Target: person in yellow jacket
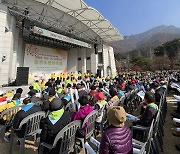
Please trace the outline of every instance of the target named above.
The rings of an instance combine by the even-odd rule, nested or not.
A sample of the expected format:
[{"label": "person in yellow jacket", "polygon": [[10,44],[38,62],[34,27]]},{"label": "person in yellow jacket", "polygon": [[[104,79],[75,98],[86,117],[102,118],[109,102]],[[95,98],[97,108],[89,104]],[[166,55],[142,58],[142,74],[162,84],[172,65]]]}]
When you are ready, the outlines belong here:
[{"label": "person in yellow jacket", "polygon": [[45,83],[46,83],[44,79],[43,78],[40,84],[40,88],[43,89],[45,88]]},{"label": "person in yellow jacket", "polygon": [[[21,106],[22,105],[20,100],[21,94],[20,93],[16,93],[13,98],[11,102],[4,104],[0,106],[0,113],[7,109],[17,106]],[[6,116],[5,117],[4,115],[3,120],[6,120]]]},{"label": "person in yellow jacket", "polygon": [[107,78],[109,80],[112,78],[108,75]]},{"label": "person in yellow jacket", "polygon": [[100,79],[98,75],[96,79],[98,81],[100,81]]},{"label": "person in yellow jacket", "polygon": [[79,70],[78,75],[78,80],[81,80],[82,78],[82,74]]},{"label": "person in yellow jacket", "polygon": [[40,91],[41,89],[40,85],[39,84],[37,79],[32,85],[34,90]]},{"label": "person in yellow jacket", "polygon": [[51,79],[55,79],[55,73],[54,73],[52,74],[51,75]]},{"label": "person in yellow jacket", "polygon": [[[68,72],[67,77],[68,78],[70,78],[70,74]],[[72,73],[72,72],[71,71],[71,73]]]},{"label": "person in yellow jacket", "polygon": [[12,92],[8,92],[3,96],[7,98],[12,98],[14,94]]}]

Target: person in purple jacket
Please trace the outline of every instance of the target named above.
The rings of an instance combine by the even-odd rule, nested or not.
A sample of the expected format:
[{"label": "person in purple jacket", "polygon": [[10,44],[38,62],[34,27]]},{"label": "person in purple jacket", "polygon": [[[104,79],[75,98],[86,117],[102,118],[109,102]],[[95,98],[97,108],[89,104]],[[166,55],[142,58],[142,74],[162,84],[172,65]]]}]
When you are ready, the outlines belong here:
[{"label": "person in purple jacket", "polygon": [[108,129],[107,127],[102,135],[102,137],[100,147],[100,154],[132,154],[133,152],[132,139],[132,135],[131,131],[128,126],[125,126],[124,123],[126,120],[126,113],[123,107],[117,106],[110,106],[108,109],[107,113],[107,117],[110,125],[109,125]]}]

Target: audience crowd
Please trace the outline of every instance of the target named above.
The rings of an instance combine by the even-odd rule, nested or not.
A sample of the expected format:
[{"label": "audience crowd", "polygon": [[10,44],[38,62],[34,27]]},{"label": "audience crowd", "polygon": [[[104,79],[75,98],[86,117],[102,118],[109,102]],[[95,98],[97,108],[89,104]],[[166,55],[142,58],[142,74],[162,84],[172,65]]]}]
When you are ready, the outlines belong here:
[{"label": "audience crowd", "polygon": [[[161,98],[167,90],[168,83],[174,83],[178,84],[180,81],[180,72],[165,72],[158,73],[122,73],[114,77],[101,78],[93,75],[83,75],[79,72],[77,80],[72,72],[64,79],[63,74],[59,77],[55,78],[52,74],[51,78],[46,82],[43,80],[34,82],[30,87],[26,97],[22,97],[23,90],[22,88],[18,88],[15,93],[9,92],[5,94],[0,90],[0,113],[8,109],[16,106],[20,106],[20,109],[14,117],[12,128],[17,129],[24,118],[34,113],[41,111],[46,112],[46,118],[41,119],[40,126],[41,131],[40,138],[40,143],[44,142],[48,144],[52,144],[57,134],[67,125],[72,121],[79,120],[83,123],[84,120],[92,111],[97,110],[99,113],[95,121],[96,136],[100,134],[102,135],[99,149],[99,153],[105,154],[118,153],[129,154],[133,153],[133,143],[132,139],[136,137],[141,132],[137,131],[132,133],[131,128],[133,126],[139,125],[141,126],[150,127],[152,121],[155,119],[158,112]],[[121,105],[115,103],[129,92],[136,89],[137,89],[141,92],[145,92],[143,96],[138,96],[141,103],[138,104],[140,108],[140,112],[136,119],[132,121],[131,125],[127,124],[127,113],[133,113],[128,110],[127,102]],[[177,110],[172,114],[175,127],[173,130],[173,134],[180,137],[180,103],[176,103],[178,104]],[[48,153],[59,154],[60,140],[53,150],[44,149],[44,154]],[[23,138],[26,130],[27,125],[23,125],[22,129],[15,132],[19,138]],[[85,136],[85,129],[78,129],[76,136],[82,138]],[[169,87],[170,90],[174,90],[177,95],[179,95],[180,91],[173,87]],[[6,117],[3,117],[0,121],[1,125],[6,122]],[[4,137],[7,142],[9,142],[11,134]],[[180,145],[176,145],[176,149],[180,150]],[[10,127],[5,130],[9,131]],[[82,145],[80,145],[81,149]]]}]

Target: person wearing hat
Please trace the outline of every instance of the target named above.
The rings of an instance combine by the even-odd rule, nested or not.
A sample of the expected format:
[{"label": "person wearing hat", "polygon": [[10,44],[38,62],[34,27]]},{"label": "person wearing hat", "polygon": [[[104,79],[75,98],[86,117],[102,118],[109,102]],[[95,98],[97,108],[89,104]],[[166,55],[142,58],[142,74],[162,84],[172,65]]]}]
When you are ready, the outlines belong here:
[{"label": "person wearing hat", "polygon": [[128,126],[125,126],[124,122],[126,121],[126,113],[123,107],[117,106],[110,106],[107,111],[107,118],[109,123],[109,127],[106,128],[102,135],[100,147],[100,154],[116,154],[120,153],[125,154],[131,154],[133,153],[132,138],[132,133]]},{"label": "person wearing hat", "polygon": [[[71,120],[70,113],[65,111],[64,108],[62,101],[58,98],[54,98],[50,104],[49,109],[50,112],[49,113],[47,117],[41,120],[40,127],[42,130],[40,138],[41,143],[44,142],[48,144],[52,144],[53,143],[56,136],[59,132],[61,130],[68,124],[72,121]],[[54,154],[58,153],[60,148],[57,144],[55,149],[52,150],[48,152],[47,151],[47,149],[44,150],[47,152],[44,152],[42,153]]]}]

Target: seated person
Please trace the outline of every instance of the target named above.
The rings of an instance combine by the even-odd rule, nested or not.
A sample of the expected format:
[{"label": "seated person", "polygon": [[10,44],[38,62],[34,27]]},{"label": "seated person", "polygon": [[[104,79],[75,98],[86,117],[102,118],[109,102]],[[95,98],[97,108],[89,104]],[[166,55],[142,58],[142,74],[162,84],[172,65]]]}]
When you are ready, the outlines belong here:
[{"label": "seated person", "polygon": [[1,105],[0,108],[0,112],[1,112],[7,109],[15,106],[19,106],[21,104],[20,99],[21,94],[18,93],[14,95],[11,101],[12,102],[10,102],[6,104]]},{"label": "seated person", "polygon": [[99,92],[96,96],[97,102],[94,107],[94,109],[97,109],[98,111],[102,109],[103,107],[103,110],[102,110],[100,115],[97,117],[96,122],[100,123],[102,120],[103,116],[103,112],[105,107],[107,103],[104,98],[104,96],[103,92]]},{"label": "seated person", "polygon": [[109,122],[109,127],[105,129],[104,133],[102,135],[100,147],[100,154],[119,154],[117,153],[126,154],[132,154],[133,152],[132,139],[132,135],[131,130],[127,127],[129,126],[125,126],[124,122],[126,121],[126,113],[123,107],[117,106],[110,106],[108,109],[107,114],[107,118]]},{"label": "seated person", "polygon": [[[114,104],[118,99],[119,99],[117,95],[118,95],[116,90],[115,89],[111,89],[110,92],[111,98],[109,102],[108,101],[108,106],[113,106]],[[117,104],[115,104],[115,105],[119,105]]]},{"label": "seated person", "polygon": [[60,79],[58,76],[57,79],[55,82],[56,85],[60,85],[61,80]]},{"label": "seated person", "polygon": [[59,85],[57,85],[57,97],[61,98],[62,97],[64,92],[63,88]]},{"label": "seated person", "polygon": [[84,89],[82,84],[77,84],[77,87],[76,85],[78,92],[79,98],[83,96],[87,96],[88,95],[86,91]]},{"label": "seated person", "polygon": [[[54,140],[56,136],[59,132],[61,130],[68,124],[72,121],[71,120],[70,113],[65,111],[64,108],[62,101],[58,98],[54,98],[51,102],[49,108],[50,111],[49,115],[45,118],[41,120],[40,127],[42,130],[40,140],[42,142],[48,143],[49,144],[53,144]],[[51,151],[50,152],[45,149],[43,152],[44,154],[48,153],[49,154],[54,154],[58,153],[59,149],[59,148],[57,145],[56,148]]]},{"label": "seated person", "polygon": [[150,126],[153,119],[153,117],[154,119],[158,111],[158,106],[153,102],[155,102],[155,98],[153,93],[149,91],[148,90],[145,94],[144,98],[144,102],[146,105],[146,107],[143,113],[141,113],[143,114],[139,116],[140,120],[134,122],[133,124],[136,125],[138,125],[136,124],[144,126],[148,127]]},{"label": "seated person", "polygon": [[[18,128],[22,120],[31,114],[36,113],[34,112],[42,111],[41,107],[36,105],[34,104],[36,103],[32,103],[30,99],[31,98],[27,98],[23,100],[24,105],[25,104],[20,111],[18,111],[14,118],[13,124],[13,128],[16,129]],[[25,134],[26,125],[23,125],[21,130],[17,131],[16,130],[16,134],[19,138],[23,138]]]},{"label": "seated person", "polygon": [[83,96],[79,98],[78,101],[81,105],[80,109],[76,112],[74,113],[72,118],[73,122],[75,120],[82,120],[83,121],[88,114],[93,111],[93,110],[92,106],[89,105],[89,101],[87,96]]},{"label": "seated person", "polygon": [[40,99],[42,98],[35,96],[38,94],[39,94],[41,93],[37,93],[37,91],[33,89],[29,92],[28,93],[29,97],[30,95],[31,102],[35,103],[36,105],[38,102],[38,106],[39,104],[43,104],[42,100]]},{"label": "seated person", "polygon": [[125,95],[124,91],[123,90],[122,86],[118,85],[117,87],[117,91],[118,95],[119,98]]},{"label": "seated person", "polygon": [[66,93],[61,99],[63,102],[64,107],[65,106],[71,101],[71,97],[69,93]]},{"label": "seated person", "polygon": [[[12,99],[12,101],[8,103],[4,104],[0,106],[0,112],[2,112],[7,109],[11,108],[15,106],[19,106],[22,105],[20,101],[20,98],[21,94],[17,93],[16,93]],[[6,120],[6,116],[4,116],[3,119],[1,119],[0,123],[4,123]]]},{"label": "seated person", "polygon": [[18,88],[16,91],[16,93],[18,93],[22,94],[23,90],[22,88]]},{"label": "seated person", "polygon": [[90,99],[89,103],[92,107],[94,105],[96,101],[95,98],[95,97],[98,92],[96,89],[96,86],[92,85],[90,89],[91,89],[90,94],[89,92]]},{"label": "seated person", "polygon": [[6,100],[6,97],[4,96],[4,92],[0,90],[0,103],[3,102],[7,101]]},{"label": "seated person", "polygon": [[102,121],[105,114],[104,114],[106,111],[106,106],[107,102],[105,101],[104,94],[103,92],[99,92],[96,96],[97,102],[94,107],[95,110],[98,110],[98,117],[96,119],[96,126],[97,130],[100,130],[101,127],[99,127],[103,125],[101,125],[102,123]]},{"label": "seated person", "polygon": [[56,92],[54,88],[48,88],[47,92],[48,93],[44,95],[44,99],[42,107],[43,111],[47,111],[46,112],[49,110],[49,106],[53,99],[56,98],[55,94],[56,96]]},{"label": "seated person", "polygon": [[[92,105],[91,107],[88,103],[89,103],[88,97],[87,96],[83,96],[79,98],[78,101],[81,105],[80,109],[76,112],[73,114],[72,118],[73,122],[75,120],[81,120],[83,122],[87,115],[93,111]],[[84,129],[80,129],[78,130],[76,135],[79,137],[84,137],[85,133],[85,129],[87,128],[82,128]]]},{"label": "seated person", "polygon": [[38,93],[41,89],[40,84],[39,86],[39,82],[40,81],[36,80],[35,81],[32,85],[34,90],[37,90]]},{"label": "seated person", "polygon": [[52,87],[52,82],[50,78],[45,84],[46,87]]},{"label": "seated person", "polygon": [[154,104],[155,103],[159,106],[160,101],[162,96],[163,96],[163,92],[161,91],[161,87],[158,83],[154,82],[151,86],[154,90],[155,94],[154,92],[155,98]]}]

